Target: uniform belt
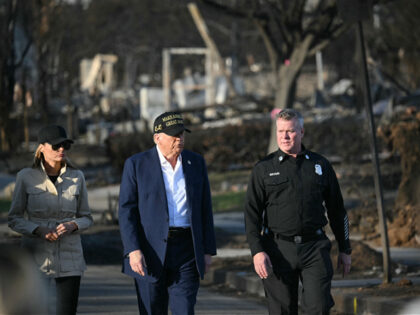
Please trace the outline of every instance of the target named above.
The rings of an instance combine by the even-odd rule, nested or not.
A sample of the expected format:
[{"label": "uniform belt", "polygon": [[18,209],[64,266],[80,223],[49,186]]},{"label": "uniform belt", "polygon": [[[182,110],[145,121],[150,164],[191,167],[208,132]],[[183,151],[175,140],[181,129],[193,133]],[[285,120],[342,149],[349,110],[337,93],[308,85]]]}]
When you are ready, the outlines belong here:
[{"label": "uniform belt", "polygon": [[168,238],[173,238],[180,237],[191,236],[191,230],[189,227],[185,228],[181,227],[170,227],[169,230],[168,234]]},{"label": "uniform belt", "polygon": [[290,236],[286,236],[279,233],[277,233],[270,231],[268,234],[277,239],[281,239],[286,241],[293,242],[297,244],[299,244],[311,241],[318,240],[323,234],[324,236],[324,231],[321,229],[317,229],[314,233],[310,234],[300,235]]}]

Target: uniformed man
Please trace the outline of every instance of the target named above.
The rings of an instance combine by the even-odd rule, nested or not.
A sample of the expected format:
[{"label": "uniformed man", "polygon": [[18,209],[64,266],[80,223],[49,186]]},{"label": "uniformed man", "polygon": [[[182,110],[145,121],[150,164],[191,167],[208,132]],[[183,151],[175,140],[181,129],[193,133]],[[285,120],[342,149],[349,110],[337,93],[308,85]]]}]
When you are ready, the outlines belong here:
[{"label": "uniformed man", "polygon": [[334,303],[330,293],[333,269],[330,257],[331,241],[326,237],[323,227],[329,222],[339,246],[338,268],[343,267],[343,275],[350,271],[351,261],[351,249],[349,239],[349,223],[338,182],[334,170],[326,158],[308,150],[302,145],[302,138],[304,134],[303,119],[300,113],[292,109],[284,109],[276,115],[277,142],[279,149],[258,162],[253,169],[248,187],[245,214],[246,232],[252,255],[255,271],[263,281],[270,314],[298,314],[298,288],[300,279],[303,285],[301,306],[305,314],[328,314]]}]

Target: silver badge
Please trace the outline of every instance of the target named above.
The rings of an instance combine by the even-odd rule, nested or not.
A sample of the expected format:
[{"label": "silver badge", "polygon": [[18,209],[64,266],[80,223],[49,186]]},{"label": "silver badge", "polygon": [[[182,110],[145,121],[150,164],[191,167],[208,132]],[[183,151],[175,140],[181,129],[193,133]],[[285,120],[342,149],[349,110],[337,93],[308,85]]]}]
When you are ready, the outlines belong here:
[{"label": "silver badge", "polygon": [[187,160],[187,162],[190,166],[191,165],[191,161],[189,160]]},{"label": "silver badge", "polygon": [[280,156],[279,159],[280,162],[282,162],[284,157],[282,156]]},{"label": "silver badge", "polygon": [[305,158],[308,159],[309,159],[309,157],[306,153]]},{"label": "silver badge", "polygon": [[315,164],[315,173],[319,175],[322,175],[322,169],[321,165],[317,164]]}]

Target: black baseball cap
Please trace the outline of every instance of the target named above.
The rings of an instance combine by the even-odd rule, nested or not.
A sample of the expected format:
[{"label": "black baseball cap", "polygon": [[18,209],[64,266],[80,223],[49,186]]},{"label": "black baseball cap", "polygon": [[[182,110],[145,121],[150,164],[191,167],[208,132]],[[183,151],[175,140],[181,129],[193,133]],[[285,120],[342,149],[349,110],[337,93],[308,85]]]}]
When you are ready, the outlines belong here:
[{"label": "black baseball cap", "polygon": [[58,125],[49,125],[40,129],[38,133],[38,142],[41,143],[46,143],[46,142],[52,145],[55,145],[66,141],[71,143],[75,142],[74,141],[68,138],[66,132],[64,128]]},{"label": "black baseball cap", "polygon": [[162,132],[166,134],[171,136],[175,136],[179,134],[184,131],[191,132],[189,129],[185,128],[182,116],[179,112],[165,112],[157,117],[154,122],[154,126],[153,129],[154,133],[160,133]]}]

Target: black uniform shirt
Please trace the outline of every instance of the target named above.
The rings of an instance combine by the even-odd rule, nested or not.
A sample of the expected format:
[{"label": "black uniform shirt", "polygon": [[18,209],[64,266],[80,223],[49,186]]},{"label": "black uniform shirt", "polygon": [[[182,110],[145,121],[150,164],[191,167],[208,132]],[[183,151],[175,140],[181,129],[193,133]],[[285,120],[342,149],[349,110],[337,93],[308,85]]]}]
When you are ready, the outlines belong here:
[{"label": "black uniform shirt", "polygon": [[326,211],[332,229],[339,246],[340,252],[350,248],[348,220],[336,174],[327,159],[318,154],[307,150],[302,145],[302,151],[294,158],[279,150],[269,155],[255,165],[248,186],[245,208],[245,218],[247,238],[250,245],[252,256],[263,250],[261,232],[264,226],[275,232],[285,236],[306,235],[313,234],[316,230],[325,226],[328,222],[325,213]]}]

